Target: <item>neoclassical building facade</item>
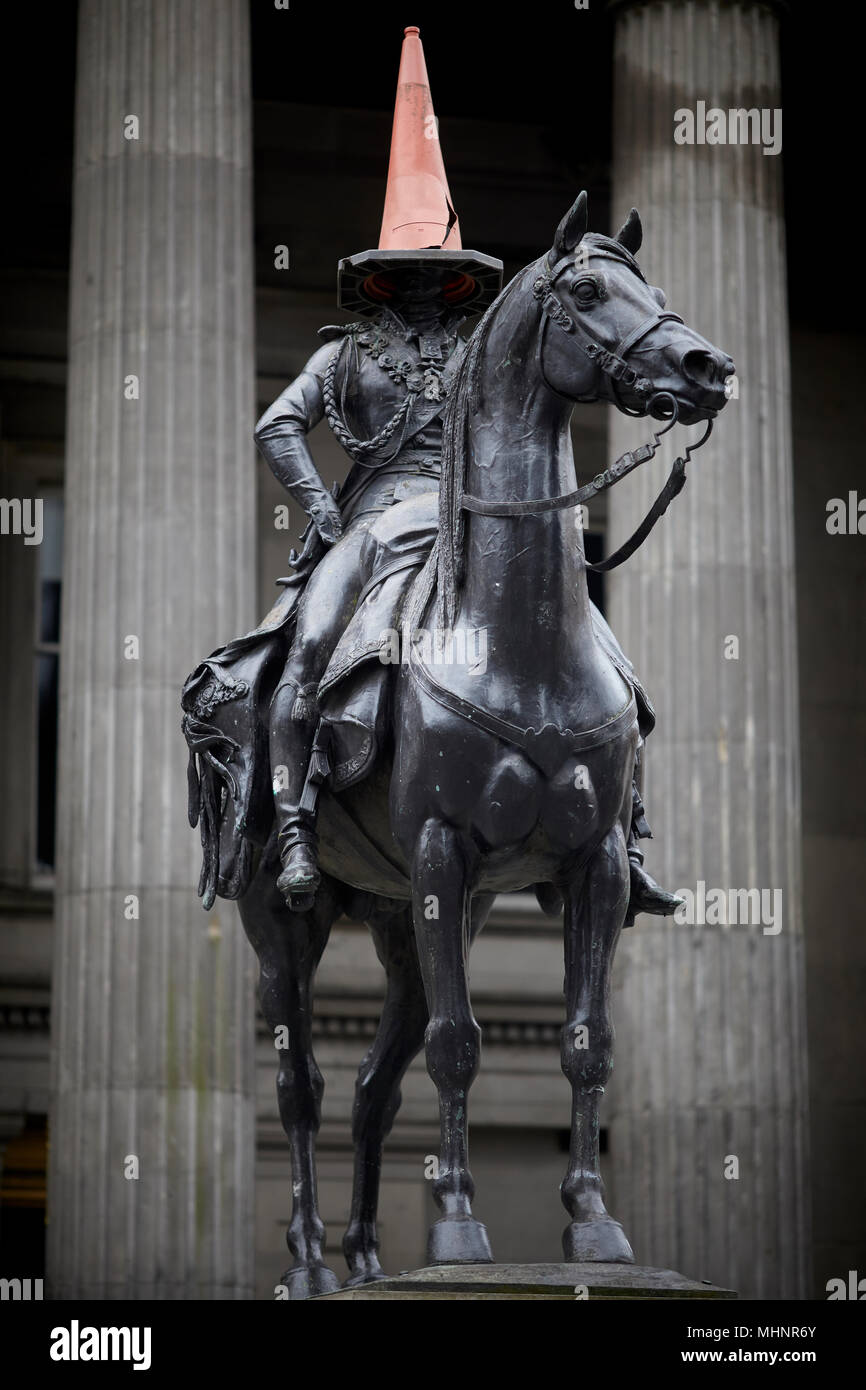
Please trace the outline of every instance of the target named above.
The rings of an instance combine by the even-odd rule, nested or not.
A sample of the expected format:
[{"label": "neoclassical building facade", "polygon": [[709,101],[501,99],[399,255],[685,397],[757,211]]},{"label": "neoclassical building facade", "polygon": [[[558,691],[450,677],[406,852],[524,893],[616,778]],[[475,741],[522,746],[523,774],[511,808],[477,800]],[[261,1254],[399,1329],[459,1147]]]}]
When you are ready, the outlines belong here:
[{"label": "neoclassical building facade", "polygon": [[[73,121],[69,166],[50,162],[41,220],[71,218],[71,239],[11,240],[2,265],[0,496],[42,501],[40,545],[5,507],[0,549],[0,807],[0,1275],[46,1274],[58,1298],[269,1298],[283,1267],[292,1175],[274,1097],[275,1049],[255,1009],[255,963],[231,903],[203,912],[197,898],[198,838],[188,829],[178,690],[195,661],[263,615],[303,522],[279,523],[284,496],[253,450],[252,424],[317,347],[316,329],[342,316],[333,303],[336,258],[376,244],[401,31],[413,14],[364,20],[388,55],[353,85],[337,60],[329,83],[324,21],[238,0],[108,0],[81,0],[56,56],[56,119]],[[647,545],[595,594],[660,711],[647,752],[648,866],[668,886],[708,895],[759,889],[781,910],[771,921],[640,919],[620,944],[615,988],[616,1068],[604,1107],[603,1160],[611,1202],[642,1264],[671,1267],[758,1298],[808,1299],[863,1258],[866,1089],[857,1061],[865,949],[859,890],[866,818],[854,770],[864,751],[863,537],[827,530],[827,502],[857,491],[859,456],[852,406],[863,351],[840,322],[813,324],[802,296],[819,290],[786,264],[785,178],[796,186],[796,154],[769,153],[760,139],[676,141],[677,111],[784,110],[795,75],[786,8],[759,0],[622,0],[591,16],[557,13],[548,20],[564,54],[580,44],[591,149],[550,121],[540,74],[525,78],[517,31],[496,51],[496,82],[482,63],[446,73],[448,45],[421,22],[449,178],[466,245],[503,258],[508,276],[542,251],[581,185],[599,231],[637,205],[646,229],[640,264],[678,312],[736,360],[736,395],[691,470],[688,487]],[[526,893],[501,898],[472,958],[472,997],[483,1032],[483,1065],[472,1094],[472,1168],[498,1260],[558,1259],[570,1099],[560,1066],[562,930]],[[314,1040],[326,1088],[319,1152],[322,1208],[335,1269],[351,1180],[350,1114],[355,1072],[375,1028],[384,977],[365,931],[338,923],[319,972]],[[433,1209],[429,1177],[438,1131],[434,1091],[420,1058],[409,1071],[382,1178],[382,1262],[391,1271],[420,1266]],[[590,554],[607,553],[635,528],[665,476],[660,459],[589,510]],[[581,483],[642,437],[634,423],[600,408],[576,411],[573,428]],[[325,482],[346,476],[346,457],[322,424],[311,443]],[[465,97],[467,84],[499,97],[495,108]]]}]

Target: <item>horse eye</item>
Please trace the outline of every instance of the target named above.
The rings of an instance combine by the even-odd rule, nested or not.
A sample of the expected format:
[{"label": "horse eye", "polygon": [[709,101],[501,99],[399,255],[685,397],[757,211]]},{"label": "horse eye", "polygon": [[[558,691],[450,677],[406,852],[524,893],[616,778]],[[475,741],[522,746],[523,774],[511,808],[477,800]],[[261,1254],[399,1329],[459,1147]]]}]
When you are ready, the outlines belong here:
[{"label": "horse eye", "polygon": [[584,276],[574,282],[572,292],[577,302],[583,306],[588,305],[598,298],[602,297],[601,288],[595,276]]}]

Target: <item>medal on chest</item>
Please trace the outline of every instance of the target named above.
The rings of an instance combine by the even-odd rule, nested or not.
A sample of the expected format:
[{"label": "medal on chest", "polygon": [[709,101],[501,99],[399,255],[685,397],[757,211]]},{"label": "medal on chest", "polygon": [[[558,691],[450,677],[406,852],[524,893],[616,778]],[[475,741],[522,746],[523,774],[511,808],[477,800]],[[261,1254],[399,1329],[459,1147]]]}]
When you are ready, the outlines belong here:
[{"label": "medal on chest", "polygon": [[405,343],[401,345],[380,329],[365,329],[357,333],[356,341],[368,356],[396,382],[404,382],[410,394],[423,394],[426,400],[437,402],[445,398],[448,390],[440,375],[450,353],[453,340],[449,337],[441,338],[436,335],[418,335],[418,362],[407,354]]}]

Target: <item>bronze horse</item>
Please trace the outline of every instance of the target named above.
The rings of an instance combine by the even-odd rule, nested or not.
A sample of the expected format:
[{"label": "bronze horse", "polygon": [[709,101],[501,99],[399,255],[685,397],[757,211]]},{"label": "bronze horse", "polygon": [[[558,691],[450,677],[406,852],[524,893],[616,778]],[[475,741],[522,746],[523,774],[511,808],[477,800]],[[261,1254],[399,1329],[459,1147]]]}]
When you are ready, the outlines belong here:
[{"label": "bronze horse", "polygon": [[[570,1157],[561,1192],[570,1220],[562,1239],[566,1261],[634,1259],[625,1233],[605,1208],[598,1153],[598,1108],[612,1062],[610,967],[629,904],[628,832],[639,730],[634,686],[597,638],[587,589],[586,564],[575,506],[653,454],[655,445],[626,456],[588,487],[577,491],[569,425],[575,402],[609,401],[623,411],[688,424],[712,420],[725,403],[732,360],[664,309],[664,294],[646,283],[634,258],[642,233],[634,210],[615,239],[589,233],[583,193],[557,229],[551,250],[514,277],[477,326],[449,397],[444,429],[441,490],[391,507],[370,550],[371,567],[406,528],[429,535],[432,549],[399,613],[407,645],[401,661],[385,671],[387,717],[373,771],[343,791],[324,785],[319,810],[323,879],[310,910],[292,913],[275,887],[280,870],[275,831],[248,823],[244,833],[261,844],[249,872],[237,878],[243,924],[261,964],[261,1007],[271,1029],[287,1028],[288,1045],[279,1051],[278,1098],[293,1163],[293,1213],[286,1237],[295,1262],[283,1277],[293,1299],[329,1292],[338,1281],[323,1259],[314,1152],[323,1084],[311,1047],[312,980],[334,921],[343,911],[368,923],[388,980],[377,1036],[360,1067],[353,1118],[355,1169],[351,1216],[343,1243],[352,1285],[380,1278],[376,1215],[383,1144],[399,1105],[401,1076],[422,1045],[439,1098],[442,1148],[433,1191],[440,1214],[431,1229],[427,1256],[432,1263],[491,1261],[487,1231],[472,1215],[473,1182],[468,1164],[468,1094],[479,1064],[480,1030],[473,1016],[467,979],[467,954],[497,892],[534,887],[564,908],[566,1018],[560,1056],[573,1093]],[[485,633],[486,669],[460,660],[432,666],[417,634],[431,628],[436,634]],[[339,725],[345,686],[325,677],[324,721]],[[675,476],[632,544],[638,544],[683,482],[683,463]],[[223,816],[235,779],[222,761],[226,777],[212,815]],[[373,568],[356,613],[383,594]]]}]

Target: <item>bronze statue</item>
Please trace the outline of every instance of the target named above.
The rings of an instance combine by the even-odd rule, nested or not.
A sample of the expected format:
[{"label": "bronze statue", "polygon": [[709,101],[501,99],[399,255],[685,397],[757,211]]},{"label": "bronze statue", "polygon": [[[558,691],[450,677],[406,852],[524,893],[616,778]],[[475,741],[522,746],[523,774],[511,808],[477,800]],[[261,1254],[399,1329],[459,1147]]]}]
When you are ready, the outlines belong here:
[{"label": "bronze statue", "polygon": [[[564,910],[567,991],[561,1062],[574,1096],[570,1165],[561,1192],[571,1220],[563,1238],[566,1260],[632,1260],[623,1229],[606,1212],[598,1166],[598,1102],[611,1065],[610,968],[619,931],[641,911],[672,912],[678,903],[644,872],[638,839],[648,833],[639,788],[639,749],[655,718],[638,680],[589,597],[577,507],[652,456],[661,433],[577,490],[569,426],[574,403],[599,401],[672,424],[711,421],[724,403],[733,362],[664,308],[664,295],[646,283],[635,259],[642,231],[634,209],[615,239],[588,233],[584,193],[557,227],[551,248],[497,294],[500,263],[461,248],[437,141],[422,147],[395,124],[387,206],[381,248],[340,263],[340,303],[364,314],[363,320],[323,330],[326,343],[257,425],[256,441],[275,473],[312,518],[294,573],[262,626],[202,662],[183,689],[184,729],[190,749],[190,814],[203,828],[202,898],[234,897],[261,965],[261,1005],[270,1027],[289,1029],[277,1079],[281,1116],[292,1148],[294,1205],[287,1239],[296,1262],[284,1277],[293,1298],[337,1287],[323,1259],[313,1157],[323,1084],[311,1051],[311,986],[331,925],[340,912],[368,923],[389,980],[379,1031],[361,1066],[354,1109],[355,1185],[344,1249],[353,1284],[381,1277],[375,1221],[383,1141],[397,1112],[401,1076],[423,1043],[440,1102],[442,1143],[428,1256],[433,1263],[491,1261],[487,1232],[470,1212],[474,1188],[467,1160],[467,1097],[478,1066],[480,1032],[472,1014],[466,976],[467,954],[497,892],[534,887],[546,911]],[[324,414],[354,463],[340,497],[330,495],[317,474],[304,436]],[[639,545],[684,483],[686,451],[640,529],[601,569],[620,563]],[[417,31],[407,30],[400,84],[427,86]],[[457,332],[468,312],[486,309],[468,343]],[[408,226],[418,245],[387,245]],[[400,196],[421,201],[401,223]],[[415,101],[412,121],[430,114]]]}]

